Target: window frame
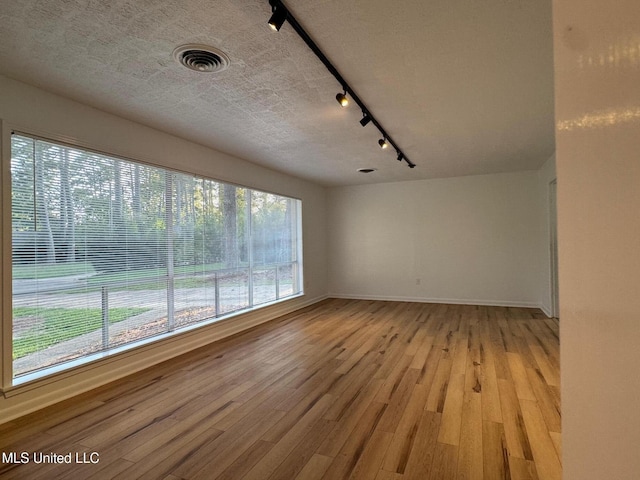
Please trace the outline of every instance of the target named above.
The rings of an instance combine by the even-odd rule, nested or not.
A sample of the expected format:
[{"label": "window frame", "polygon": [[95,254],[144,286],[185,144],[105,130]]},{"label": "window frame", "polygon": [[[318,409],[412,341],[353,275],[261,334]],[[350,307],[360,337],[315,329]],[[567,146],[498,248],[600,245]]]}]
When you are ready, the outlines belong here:
[{"label": "window frame", "polygon": [[[4,120],[0,119],[0,183],[2,190],[0,197],[0,255],[3,260],[0,266],[0,287],[2,293],[0,315],[1,355],[0,392],[7,393],[35,384],[46,384],[54,381],[60,376],[65,377],[73,375],[75,370],[96,368],[103,361],[113,361],[123,354],[133,354],[141,348],[173,339],[219,322],[229,321],[272,305],[290,301],[304,296],[304,275],[302,221],[303,203],[301,198],[225,180],[210,174],[167,166],[161,163],[134,157],[117,152],[111,153],[110,149],[95,148],[75,139],[49,133],[42,134],[36,133],[31,129],[14,127]],[[182,174],[194,177],[200,180],[208,180],[241,188],[247,191],[273,195],[296,201],[295,240],[293,244],[295,251],[295,260],[290,263],[297,266],[294,273],[297,277],[297,292],[280,299],[277,285],[275,300],[255,304],[251,296],[248,307],[215,316],[178,329],[169,329],[165,332],[133,342],[93,353],[14,377],[13,366],[13,320],[12,316],[13,304],[13,248],[11,180],[12,144],[11,138],[14,134],[50,143],[144,166],[161,169],[168,173]],[[249,278],[253,276],[251,266],[246,267],[250,273]]]}]

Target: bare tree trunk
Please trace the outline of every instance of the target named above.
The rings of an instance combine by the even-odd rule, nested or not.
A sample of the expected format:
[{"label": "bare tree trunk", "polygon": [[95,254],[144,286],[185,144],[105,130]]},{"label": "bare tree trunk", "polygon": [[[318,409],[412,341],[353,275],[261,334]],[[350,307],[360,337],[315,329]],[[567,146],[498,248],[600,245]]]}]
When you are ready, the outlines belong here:
[{"label": "bare tree trunk", "polygon": [[69,153],[67,149],[63,149],[62,160],[60,165],[61,211],[63,234],[66,257],[66,261],[71,263],[75,261],[75,228],[74,203],[70,184],[69,165]]},{"label": "bare tree trunk", "polygon": [[233,268],[237,267],[239,258],[237,232],[237,214],[236,187],[228,184],[224,184],[223,189],[223,207],[224,229],[224,263],[227,268]]},{"label": "bare tree trunk", "polygon": [[124,226],[123,221],[123,198],[121,172],[121,162],[118,160],[114,160],[114,196],[115,204],[113,210],[114,223],[116,231],[120,229]]},{"label": "bare tree trunk", "polygon": [[284,262],[288,262],[293,259],[292,244],[293,233],[292,230],[292,201],[288,199],[285,212],[285,224],[286,228],[284,237],[281,241],[280,249],[281,255],[279,255],[279,261]]},{"label": "bare tree trunk", "polygon": [[[38,146],[34,160],[35,168],[36,194],[36,208],[37,214],[36,231],[39,224],[43,226],[46,240],[46,263],[55,263],[55,243],[50,221],[45,195],[44,180],[44,158],[42,146]],[[36,236],[36,248],[38,245],[40,237]]]},{"label": "bare tree trunk", "polygon": [[134,220],[138,234],[142,229],[141,218],[142,220],[142,213],[141,190],[140,169],[139,165],[135,164],[133,170],[133,197],[132,199]]}]

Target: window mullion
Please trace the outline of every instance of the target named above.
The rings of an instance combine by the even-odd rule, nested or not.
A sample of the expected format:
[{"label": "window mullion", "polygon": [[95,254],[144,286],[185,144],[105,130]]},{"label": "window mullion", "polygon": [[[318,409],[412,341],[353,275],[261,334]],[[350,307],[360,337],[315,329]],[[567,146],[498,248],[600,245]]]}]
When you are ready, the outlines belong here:
[{"label": "window mullion", "polygon": [[248,286],[249,308],[253,307],[254,303],[254,276],[253,272],[254,266],[253,235],[252,216],[252,203],[253,191],[248,189],[245,190],[245,195],[247,232],[248,273]]},{"label": "window mullion", "polygon": [[167,329],[172,332],[175,328],[174,307],[175,309],[174,282],[174,239],[173,216],[173,175],[170,171],[165,173],[165,208],[166,224],[167,256],[166,255],[167,268]]}]

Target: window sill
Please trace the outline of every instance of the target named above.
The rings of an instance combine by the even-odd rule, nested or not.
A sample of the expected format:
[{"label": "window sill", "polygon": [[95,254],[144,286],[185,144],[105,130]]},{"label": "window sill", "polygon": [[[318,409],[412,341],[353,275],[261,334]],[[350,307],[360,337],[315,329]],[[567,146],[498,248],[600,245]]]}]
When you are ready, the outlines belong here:
[{"label": "window sill", "polygon": [[[99,352],[53,366],[45,368],[14,378],[12,386],[1,390],[4,397],[8,398],[58,382],[77,375],[93,371],[119,361],[149,354],[155,357],[166,357],[147,365],[148,362],[140,362],[146,364],[141,368],[133,368],[130,374],[161,362],[253,327],[307,305],[291,307],[292,301],[306,297],[302,292],[276,301],[261,304],[252,308],[234,312],[196,324],[127,344],[107,351]],[[186,343],[185,348],[180,347],[175,354],[166,355],[157,352],[171,350],[167,346],[173,346]]]}]

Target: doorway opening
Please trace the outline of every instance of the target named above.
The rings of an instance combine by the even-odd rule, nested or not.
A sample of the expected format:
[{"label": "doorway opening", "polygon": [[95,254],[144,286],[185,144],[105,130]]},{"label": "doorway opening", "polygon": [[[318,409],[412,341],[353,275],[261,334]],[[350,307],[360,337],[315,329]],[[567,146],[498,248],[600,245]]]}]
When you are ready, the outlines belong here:
[{"label": "doorway opening", "polygon": [[551,302],[552,316],[559,319],[559,293],[558,270],[558,254],[557,231],[557,180],[555,179],[549,183],[549,210],[550,254],[550,274]]}]

